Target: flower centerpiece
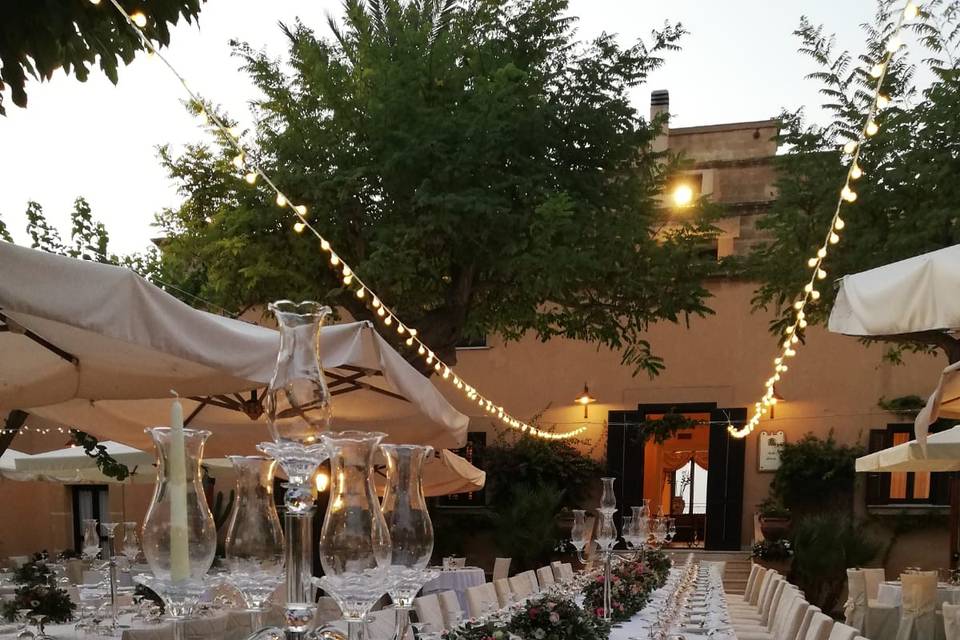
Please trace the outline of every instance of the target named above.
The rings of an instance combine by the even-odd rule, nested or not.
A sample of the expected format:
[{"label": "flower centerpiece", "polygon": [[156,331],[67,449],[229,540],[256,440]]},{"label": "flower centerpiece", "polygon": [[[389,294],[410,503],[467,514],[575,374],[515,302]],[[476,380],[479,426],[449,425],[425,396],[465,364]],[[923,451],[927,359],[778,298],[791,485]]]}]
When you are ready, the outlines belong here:
[{"label": "flower centerpiece", "polygon": [[445,632],[442,636],[444,640],[605,640],[609,637],[610,625],[599,618],[592,616],[568,597],[553,595],[545,595],[528,602],[507,620],[479,622],[474,621]]},{"label": "flower centerpiece", "polygon": [[2,603],[2,616],[9,621],[15,620],[20,609],[31,609],[31,615],[46,615],[46,622],[63,623],[71,619],[75,606],[66,591],[59,589],[56,585],[54,574],[47,565],[45,554],[35,554],[32,559],[17,569],[13,577],[18,586],[13,599]]},{"label": "flower centerpiece", "polygon": [[[628,561],[617,564],[612,568],[610,580],[611,607],[610,618],[615,622],[627,620],[641,610],[649,600],[651,592],[664,585],[670,566],[670,560],[663,552],[655,551],[647,554],[644,562]],[[600,574],[584,588],[584,606],[589,613],[598,618],[604,617],[604,575]]]}]

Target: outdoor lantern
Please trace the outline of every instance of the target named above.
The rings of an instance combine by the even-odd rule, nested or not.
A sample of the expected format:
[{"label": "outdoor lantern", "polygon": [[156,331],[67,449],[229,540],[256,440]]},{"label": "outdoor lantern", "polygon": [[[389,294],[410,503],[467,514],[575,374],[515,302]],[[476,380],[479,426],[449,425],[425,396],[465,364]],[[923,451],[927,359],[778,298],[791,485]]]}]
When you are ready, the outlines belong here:
[{"label": "outdoor lantern", "polygon": [[773,394],[772,399],[773,401],[770,407],[770,419],[774,419],[774,413],[776,405],[781,402],[785,401],[785,398],[777,392],[776,385],[772,386]]},{"label": "outdoor lantern", "polygon": [[671,200],[676,207],[685,207],[690,205],[694,198],[694,190],[687,182],[681,182],[674,187],[671,194]]},{"label": "outdoor lantern", "polygon": [[588,406],[591,404],[596,402],[596,399],[591,396],[587,385],[585,382],[582,394],[575,399],[575,403],[582,405],[584,408],[584,419],[588,418]]}]

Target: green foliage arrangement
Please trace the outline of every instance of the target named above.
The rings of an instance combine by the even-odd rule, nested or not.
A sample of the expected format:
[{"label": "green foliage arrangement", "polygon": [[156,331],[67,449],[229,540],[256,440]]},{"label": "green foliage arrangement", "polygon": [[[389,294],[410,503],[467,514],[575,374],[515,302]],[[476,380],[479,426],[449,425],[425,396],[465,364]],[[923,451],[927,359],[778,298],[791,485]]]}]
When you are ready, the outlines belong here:
[{"label": "green foliage arrangement", "polygon": [[661,444],[675,435],[680,430],[692,428],[699,424],[698,420],[690,418],[671,410],[665,414],[659,419],[647,419],[643,422],[639,424],[638,437],[644,442],[652,439],[656,444]]},{"label": "green foliage arrangement", "polygon": [[[701,254],[702,242],[716,235],[703,201],[673,219],[657,197],[680,168],[680,161],[650,148],[663,122],[650,122],[634,108],[632,94],[678,45],[685,32],[681,25],[670,25],[624,47],[609,33],[581,42],[566,0],[487,0],[482,2],[346,0],[342,16],[331,17],[322,34],[301,23],[282,26],[290,47],[285,60],[237,43],[234,51],[263,97],[253,104],[258,163],[295,203],[305,203],[312,221],[346,262],[447,362],[456,363],[456,345],[468,336],[497,334],[509,340],[532,334],[544,340],[559,336],[614,348],[635,371],[656,375],[665,365],[645,337],[651,322],[677,322],[711,313],[703,280],[715,269],[715,260]],[[276,206],[274,193],[247,185],[231,162],[235,152],[224,135],[214,144],[192,143],[181,155],[165,148],[161,160],[185,197],[184,205],[157,215],[166,238],[163,250],[163,279],[234,312],[280,298],[323,299],[359,320],[378,317],[329,267],[330,256],[316,240],[293,233],[290,209]]]},{"label": "green foliage arrangement", "polygon": [[550,561],[560,538],[556,517],[561,505],[563,492],[551,484],[537,486],[522,484],[516,486],[511,493],[511,499],[497,505],[492,511],[493,537],[498,552],[511,558],[519,570],[541,566]]},{"label": "green foliage arrangement", "polygon": [[768,496],[765,500],[758,505],[758,511],[762,518],[788,518],[792,515],[790,511],[777,496]]},{"label": "green foliage arrangement", "polygon": [[776,541],[766,540],[754,544],[752,548],[752,557],[757,560],[776,561],[782,561],[790,559],[793,554],[792,545],[788,539],[781,539]]},{"label": "green foliage arrangement", "polygon": [[[137,35],[109,2],[28,2],[0,2],[0,93],[9,85],[14,104],[25,108],[27,104],[26,84],[27,76],[47,81],[58,68],[82,81],[87,79],[90,67],[96,63],[114,85],[118,80],[118,63],[129,64],[143,45]],[[145,33],[157,47],[168,45],[170,38],[170,26],[177,24],[181,18],[189,22],[196,18],[200,10],[201,0],[120,0],[120,4],[130,13],[141,10],[147,18]],[[0,94],[0,116],[5,113]]]},{"label": "green foliage arrangement", "polygon": [[470,623],[444,632],[442,636],[443,640],[606,640],[609,636],[610,626],[600,618],[590,615],[568,598],[555,595],[546,595],[529,601],[505,623],[497,622],[486,622],[482,624]]},{"label": "green foliage arrangement", "polygon": [[862,523],[856,522],[844,513],[827,512],[822,514],[808,515],[794,525],[792,546],[794,554],[791,571],[791,581],[802,589],[811,603],[816,605],[826,612],[832,612],[837,606],[842,592],[846,584],[846,568],[864,566],[876,556],[880,547]]},{"label": "green foliage arrangement", "polygon": [[47,615],[46,622],[61,623],[71,619],[75,606],[66,592],[56,586],[53,571],[47,566],[45,553],[37,553],[14,572],[14,580],[18,585],[13,599],[3,602],[0,611],[6,620],[15,621],[20,609],[31,609],[31,615]]},{"label": "green foliage arrangement", "polygon": [[888,399],[881,397],[877,404],[880,408],[893,413],[897,413],[914,414],[920,411],[926,404],[926,399],[916,395],[907,395]]},{"label": "green foliage arrangement", "polygon": [[772,493],[788,508],[794,511],[819,512],[832,507],[849,510],[852,500],[855,477],[855,459],[864,453],[859,446],[841,445],[836,442],[831,431],[825,439],[809,434],[795,442],[787,442],[781,450],[781,467],[776,471],[771,487]]},{"label": "green foliage arrangement", "polygon": [[[960,130],[960,4],[955,0],[925,2],[919,17],[905,26],[918,43],[896,54],[886,73],[882,90],[893,102],[877,114],[879,133],[861,147],[858,163],[865,177],[856,182],[855,215],[845,216],[842,250],[830,253],[827,269],[832,279],[960,243],[955,204],[960,197],[960,154],[956,153]],[[810,278],[806,260],[819,248],[832,218],[849,160],[840,149],[862,129],[875,83],[867,71],[881,59],[902,7],[880,0],[873,23],[865,26],[865,48],[859,55],[837,50],[834,36],[804,17],[796,31],[801,51],[815,66],[809,77],[819,83],[833,121],[825,127],[809,123],[802,110],[782,112],[779,143],[791,152],[776,156],[778,200],[757,226],[772,240],[752,253],[746,262],[748,276],[761,282],[753,301],[755,308],[773,308],[778,314],[770,329],[778,341],[795,314],[792,305],[800,284]],[[960,359],[960,341],[941,330],[881,337],[889,345],[888,358],[898,362],[903,349],[925,352],[941,349],[953,363]],[[810,324],[825,323],[838,289],[824,285],[820,301],[805,313]],[[920,91],[915,78],[931,79],[930,86]]]},{"label": "green foliage arrangement", "polygon": [[[615,622],[627,620],[641,610],[650,599],[650,593],[664,584],[670,567],[670,561],[663,552],[655,551],[649,553],[649,559],[645,562],[621,562],[611,569],[611,619]],[[603,596],[605,576],[600,574],[583,589],[584,607],[589,614],[599,618],[604,615]]]},{"label": "green foliage arrangement", "polygon": [[86,455],[95,461],[99,470],[106,476],[122,481],[129,477],[130,471],[128,467],[114,459],[107,451],[105,446],[100,444],[97,438],[83,431],[76,429],[71,429],[70,433],[74,443],[83,448]]}]

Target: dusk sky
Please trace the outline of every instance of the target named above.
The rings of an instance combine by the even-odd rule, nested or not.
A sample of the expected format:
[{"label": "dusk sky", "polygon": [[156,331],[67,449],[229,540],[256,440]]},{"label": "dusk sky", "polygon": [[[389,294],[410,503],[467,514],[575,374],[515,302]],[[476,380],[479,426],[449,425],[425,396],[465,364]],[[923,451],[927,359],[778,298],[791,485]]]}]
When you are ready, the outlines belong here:
[{"label": "dusk sky", "polygon": [[[143,249],[156,231],[151,226],[155,212],[180,200],[157,159],[156,146],[203,140],[206,135],[183,107],[184,91],[162,63],[142,55],[130,66],[121,70],[117,87],[95,70],[85,84],[59,73],[49,82],[28,84],[29,108],[19,109],[6,97],[8,117],[0,119],[0,214],[18,242],[27,244],[24,212],[28,199],[38,200],[63,236],[69,236],[69,212],[77,195],[90,200],[95,217],[108,225],[112,251],[124,253]],[[797,40],[791,35],[803,15],[837,33],[840,47],[861,51],[863,40],[859,25],[872,19],[874,0],[807,0],[790,2],[763,0],[673,0],[665,3],[648,0],[571,0],[571,14],[580,18],[580,36],[587,39],[603,31],[617,33],[625,44],[668,21],[681,21],[690,32],[683,42],[683,51],[668,56],[667,64],[633,95],[637,107],[646,113],[650,90],[669,89],[674,126],[685,126],[763,119],[776,116],[783,107],[807,106],[810,115],[822,118],[816,84],[803,78],[814,67],[796,52]],[[279,57],[286,54],[284,39],[276,23],[297,18],[326,34],[325,14],[340,15],[340,0],[209,0],[203,7],[198,25],[181,25],[173,31],[171,45],[165,53],[200,94],[220,104],[244,124],[251,123],[246,103],[257,95],[246,75],[239,71],[226,41],[236,37]]]}]

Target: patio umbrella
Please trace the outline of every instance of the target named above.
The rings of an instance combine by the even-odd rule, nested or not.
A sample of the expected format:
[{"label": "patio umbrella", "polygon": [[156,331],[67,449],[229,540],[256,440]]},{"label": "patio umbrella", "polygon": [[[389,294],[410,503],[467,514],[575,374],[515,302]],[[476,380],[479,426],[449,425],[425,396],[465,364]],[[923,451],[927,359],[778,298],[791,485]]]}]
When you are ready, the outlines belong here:
[{"label": "patio umbrella", "polygon": [[[0,362],[0,413],[18,408],[108,438],[145,448],[151,443],[142,428],[167,423],[171,388],[187,399],[184,408],[189,423],[230,436],[210,440],[215,447],[233,442],[256,443],[268,437],[262,415],[262,391],[272,376],[279,344],[278,331],[194,309],[125,268],[69,258],[0,242]],[[468,419],[451,405],[426,377],[419,373],[365,321],[325,327],[321,335],[322,358],[334,402],[334,428],[353,427],[382,429],[392,441],[431,444],[438,447],[459,447],[465,443]]]},{"label": "patio umbrella", "polygon": [[[828,327],[831,332],[864,337],[899,336],[929,332],[945,333],[952,339],[960,330],[960,257],[960,245],[949,247],[842,278],[834,306],[831,310]],[[940,417],[960,418],[960,383],[957,362],[944,370],[937,388],[931,395],[926,407],[915,419],[915,433],[921,447],[925,444],[930,425]]]},{"label": "patio umbrella", "polygon": [[17,470],[15,464],[16,460],[22,457],[29,457],[30,454],[7,448],[0,456],[0,477],[12,480],[23,481],[38,480],[37,474]]},{"label": "patio umbrella", "polygon": [[856,472],[933,472],[960,471],[960,425],[948,430],[930,435],[927,440],[926,452],[915,439],[910,441],[857,458],[856,465]]},{"label": "patio umbrella", "polygon": [[[87,455],[81,446],[74,446],[30,455],[24,454],[14,458],[14,466],[17,473],[30,474],[42,479],[71,484],[95,483],[96,484],[118,482],[114,479],[106,476],[98,468],[95,460]],[[100,443],[112,458],[128,467],[132,474],[126,482],[155,482],[154,456],[152,453],[134,448],[118,442],[105,441]]]}]

